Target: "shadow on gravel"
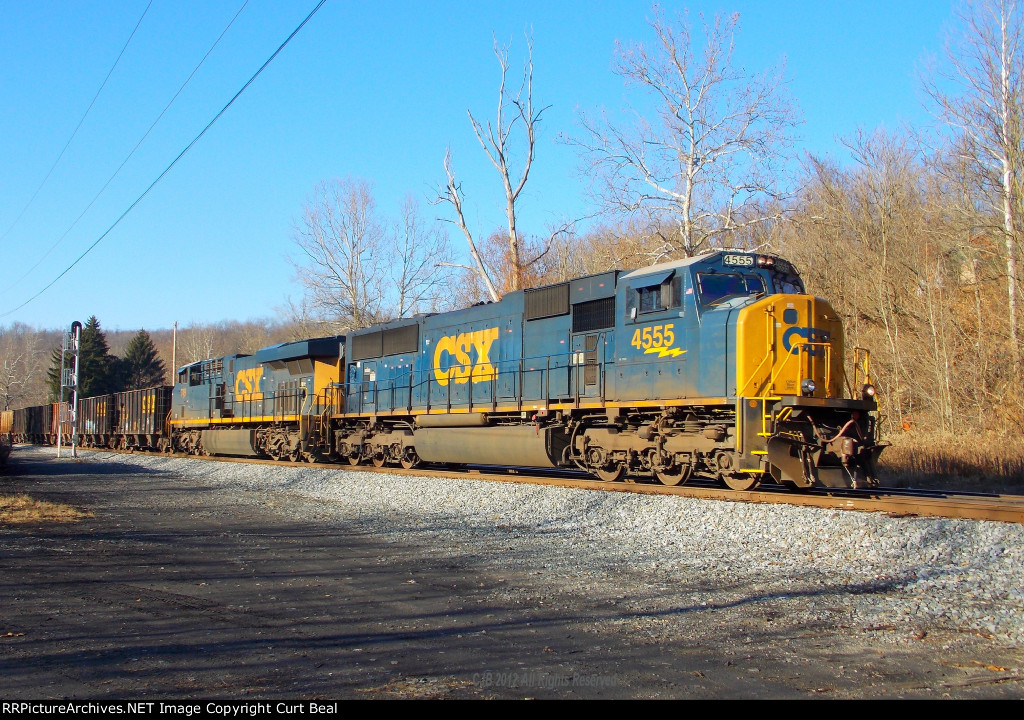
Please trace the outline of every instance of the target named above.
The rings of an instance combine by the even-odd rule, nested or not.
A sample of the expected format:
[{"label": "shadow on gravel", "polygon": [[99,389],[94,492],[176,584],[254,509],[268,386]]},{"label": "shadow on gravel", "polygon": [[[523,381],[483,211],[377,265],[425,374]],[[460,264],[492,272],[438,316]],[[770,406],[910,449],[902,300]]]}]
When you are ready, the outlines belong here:
[{"label": "shadow on gravel", "polygon": [[6,465],[0,468],[0,477],[92,475],[123,475],[130,474],[153,475],[167,475],[167,471],[151,469],[132,464],[123,463],[115,460],[99,460],[89,457],[69,458],[67,450],[62,451],[64,456],[57,459],[55,448],[46,449],[34,448],[27,451],[16,448]]},{"label": "shadow on gravel", "polygon": [[[13,634],[0,651],[0,695],[15,696],[24,688],[96,699],[140,693],[170,697],[354,697],[402,678],[448,678],[471,696],[473,676],[488,672],[546,673],[551,677],[585,671],[613,678],[623,667],[655,684],[667,661],[678,667],[698,666],[750,633],[765,647],[793,633],[791,625],[751,630],[749,618],[770,613],[779,601],[831,598],[838,608],[849,593],[885,593],[899,582],[867,583],[759,594],[746,587],[707,583],[677,591],[713,591],[729,601],[638,611],[635,597],[615,604],[599,597],[535,595],[536,589],[496,572],[486,554],[457,551],[441,559],[414,545],[389,544],[387,535],[282,523],[246,507],[247,522],[225,509],[178,503],[148,517],[148,529],[113,528],[98,522],[16,536],[11,532],[0,550],[0,594],[5,600],[5,631]],[[640,620],[665,617],[700,640],[700,647],[650,636]],[[622,687],[624,697],[638,688]]]}]

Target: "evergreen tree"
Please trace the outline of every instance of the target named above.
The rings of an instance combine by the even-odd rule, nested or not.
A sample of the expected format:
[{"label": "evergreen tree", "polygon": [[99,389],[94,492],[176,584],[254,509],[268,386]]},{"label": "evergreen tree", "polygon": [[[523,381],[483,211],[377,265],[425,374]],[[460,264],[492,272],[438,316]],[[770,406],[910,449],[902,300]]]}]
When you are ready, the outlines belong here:
[{"label": "evergreen tree", "polygon": [[[117,357],[110,354],[105,335],[96,316],[91,316],[81,331],[79,349],[79,397],[91,397],[120,391],[119,362]],[[51,366],[47,375],[51,398],[56,400],[59,394],[61,362],[61,348],[57,347],[51,354]],[[70,368],[70,358],[65,357],[65,365]]]},{"label": "evergreen tree", "polygon": [[[62,358],[62,351],[61,347],[55,347],[51,352],[51,365],[47,372],[47,385],[49,392],[49,401],[54,402],[58,401],[58,395],[61,383],[60,378]],[[71,396],[69,392],[65,391],[64,397],[60,398],[61,401],[69,401]],[[69,362],[69,358],[64,358],[65,366]]]},{"label": "evergreen tree", "polygon": [[120,362],[123,389],[128,390],[142,389],[162,385],[165,381],[165,367],[163,362],[160,358],[148,332],[141,330],[130,341]]}]

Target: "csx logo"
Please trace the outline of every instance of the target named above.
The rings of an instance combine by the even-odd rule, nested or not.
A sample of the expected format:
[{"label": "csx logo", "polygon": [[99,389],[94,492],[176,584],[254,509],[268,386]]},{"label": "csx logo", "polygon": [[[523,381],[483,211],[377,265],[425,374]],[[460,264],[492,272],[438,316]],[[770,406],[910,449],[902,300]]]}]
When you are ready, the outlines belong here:
[{"label": "csx logo", "polygon": [[[795,347],[799,353],[799,348],[806,343],[823,343],[828,342],[829,338],[827,331],[806,327],[793,326],[785,331],[782,338],[783,347],[787,353],[793,353]],[[806,352],[811,355],[817,355],[822,353],[822,350],[814,347],[807,347]],[[794,337],[803,339],[803,342],[792,343]]]},{"label": "csx logo", "polygon": [[[489,381],[496,377],[496,371],[490,361],[489,352],[492,345],[499,335],[499,329],[496,327],[478,331],[440,338],[434,350],[433,363],[434,374],[437,381],[441,386],[447,386],[450,380],[457,384],[466,384],[471,378],[473,383]],[[475,360],[470,354],[475,354]]]},{"label": "csx logo", "polygon": [[260,389],[260,382],[262,378],[263,368],[261,367],[237,371],[234,387],[235,399],[238,401],[246,401],[263,400],[263,395]]}]

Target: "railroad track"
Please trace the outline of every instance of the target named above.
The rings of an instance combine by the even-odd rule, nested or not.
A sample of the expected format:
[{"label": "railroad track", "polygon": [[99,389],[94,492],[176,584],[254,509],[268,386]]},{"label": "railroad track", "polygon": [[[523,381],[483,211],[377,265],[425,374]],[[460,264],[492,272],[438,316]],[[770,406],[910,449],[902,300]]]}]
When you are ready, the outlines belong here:
[{"label": "railroad track", "polygon": [[290,462],[267,459],[223,457],[85,448],[90,451],[202,460],[213,462],[237,462],[261,465],[319,468],[430,477],[467,478],[497,482],[509,482],[604,491],[676,496],[720,501],[792,505],[864,512],[879,512],[898,517],[924,516],[1007,522],[1024,524],[1024,496],[889,488],[870,490],[836,490],[816,489],[804,492],[795,492],[769,483],[751,491],[736,491],[720,487],[713,480],[698,477],[681,486],[670,487],[658,484],[622,482],[608,483],[596,480],[581,472],[551,470],[542,472],[534,468],[513,468],[501,470],[472,467],[461,469],[422,466],[409,470],[395,467],[353,466],[319,462]]}]

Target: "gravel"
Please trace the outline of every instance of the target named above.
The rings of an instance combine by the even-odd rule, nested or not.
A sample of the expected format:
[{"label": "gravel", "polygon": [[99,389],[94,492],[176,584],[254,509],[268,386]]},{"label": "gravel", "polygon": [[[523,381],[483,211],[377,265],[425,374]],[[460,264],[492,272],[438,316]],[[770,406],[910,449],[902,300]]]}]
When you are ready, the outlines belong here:
[{"label": "gravel", "polygon": [[298,468],[82,451],[82,458],[142,467],[180,477],[201,477],[211,484],[253,502],[272,505],[296,519],[372,532],[393,542],[416,543],[441,559],[455,555],[481,557],[492,569],[529,579],[528,586],[506,590],[508,600],[522,601],[521,592],[534,592],[534,602],[554,602],[568,594],[634,609],[652,635],[671,632],[673,611],[744,601],[756,612],[779,616],[803,627],[842,627],[881,632],[880,642],[901,642],[900,638],[938,630],[979,634],[1011,647],[1024,643],[1024,526],[1006,523],[930,518],[894,518],[882,514],[579,490],[476,480],[383,474],[343,469]]}]

